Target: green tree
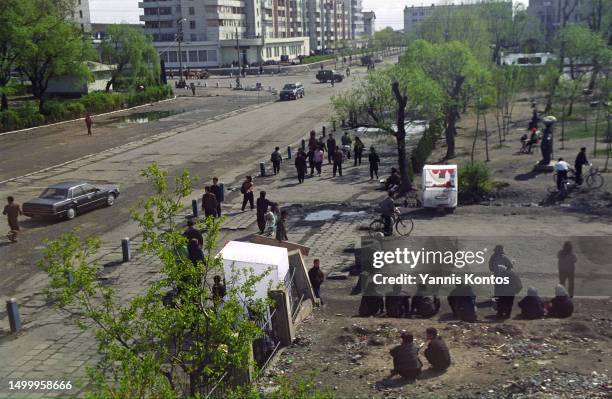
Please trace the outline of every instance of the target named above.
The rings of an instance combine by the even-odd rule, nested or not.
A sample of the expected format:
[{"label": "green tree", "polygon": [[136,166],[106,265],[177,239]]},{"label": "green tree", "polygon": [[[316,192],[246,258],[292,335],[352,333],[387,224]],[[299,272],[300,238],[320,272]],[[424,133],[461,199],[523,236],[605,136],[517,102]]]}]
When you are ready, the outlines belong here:
[{"label": "green tree", "polygon": [[99,365],[89,371],[95,398],[187,398],[204,397],[221,377],[235,369],[243,369],[250,366],[250,353],[253,340],[262,334],[257,322],[266,306],[266,301],[253,298],[255,285],[264,276],[241,275],[242,284],[228,283],[228,291],[223,301],[213,298],[210,281],[213,274],[222,274],[223,265],[215,250],[222,221],[208,217],[206,223],[207,230],[203,247],[203,261],[193,262],[185,254],[186,240],[181,233],[180,223],[184,200],[190,197],[194,181],[186,171],[170,182],[167,173],[154,164],[143,172],[143,176],[150,180],[154,189],[154,195],[144,201],[142,211],[133,211],[133,217],[140,224],[144,252],[156,258],[160,264],[160,278],[126,303],[122,303],[111,286],[101,285],[97,278],[100,268],[92,259],[101,244],[97,239],[82,240],[74,233],[65,234],[58,241],[48,242],[39,266],[50,276],[49,295],[61,309],[75,312],[90,323],[81,323],[82,328],[94,329],[103,358]]},{"label": "green tree", "polygon": [[25,23],[23,12],[21,10],[23,3],[17,0],[5,0],[0,3],[0,94],[1,98],[0,103],[0,111],[4,111],[8,108],[7,91],[6,87],[11,78],[11,72],[14,67],[19,53],[19,49]]},{"label": "green tree", "polygon": [[101,42],[101,56],[104,63],[115,65],[116,69],[113,70],[110,80],[107,82],[105,91],[108,92],[113,85],[117,83],[118,79],[129,73],[128,80],[128,86],[133,87],[137,85],[142,84],[146,86],[159,84],[160,68],[159,58],[157,52],[152,43],[151,38],[144,35],[141,29],[134,28],[126,25],[113,25],[109,27],[107,37]]},{"label": "green tree", "polygon": [[523,85],[526,78],[524,68],[512,65],[510,66],[493,67],[492,72],[492,78],[495,89],[495,113],[499,137],[501,145],[509,131],[513,111],[517,96]]}]

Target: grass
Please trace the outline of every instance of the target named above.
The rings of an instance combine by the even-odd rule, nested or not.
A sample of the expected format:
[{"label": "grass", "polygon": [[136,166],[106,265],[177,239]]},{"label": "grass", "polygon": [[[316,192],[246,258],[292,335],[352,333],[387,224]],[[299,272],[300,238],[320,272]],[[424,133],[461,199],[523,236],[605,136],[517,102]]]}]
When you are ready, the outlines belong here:
[{"label": "grass", "polygon": [[307,64],[319,62],[329,60],[335,59],[336,55],[332,54],[328,54],[326,55],[321,55],[309,56],[302,59],[302,64]]}]

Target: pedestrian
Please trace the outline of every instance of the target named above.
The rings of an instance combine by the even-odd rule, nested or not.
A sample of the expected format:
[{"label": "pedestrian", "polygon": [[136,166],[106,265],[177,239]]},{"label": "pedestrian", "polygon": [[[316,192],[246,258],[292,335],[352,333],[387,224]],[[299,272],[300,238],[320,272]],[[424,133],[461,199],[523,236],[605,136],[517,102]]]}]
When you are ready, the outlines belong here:
[{"label": "pedestrian", "polygon": [[492,254],[489,261],[489,268],[491,272],[495,271],[496,266],[500,265],[505,266],[509,270],[513,269],[513,264],[510,258],[505,254],[503,245],[496,245]]},{"label": "pedestrian", "polygon": [[425,357],[431,365],[431,369],[443,371],[449,367],[451,363],[451,359],[449,350],[443,339],[438,334],[437,329],[431,327],[426,329],[426,334],[427,346],[424,352]]},{"label": "pedestrian", "polygon": [[347,67],[346,70],[346,74],[347,78],[351,76],[350,75],[351,72],[349,67]]},{"label": "pedestrian", "polygon": [[183,236],[186,238],[188,243],[193,239],[197,240],[200,247],[204,246],[203,245],[203,236],[201,232],[197,229],[194,227],[194,223],[193,219],[189,219],[187,222],[187,229],[183,232]]},{"label": "pedestrian", "polygon": [[393,192],[389,191],[387,197],[381,202],[379,206],[384,226],[384,236],[392,236],[392,219],[394,215],[395,211],[395,204],[393,200]]},{"label": "pedestrian", "polygon": [[276,222],[278,218],[278,208],[275,203],[271,203],[271,205],[264,217],[265,219],[265,224],[264,235],[271,236],[275,234],[276,228]]},{"label": "pedestrian", "polygon": [[344,156],[342,152],[338,146],[337,148],[336,146],[334,155],[333,172],[333,177],[335,177],[337,172],[340,176],[342,176],[342,165],[344,158]]},{"label": "pedestrian", "polygon": [[570,297],[574,296],[575,267],[577,260],[577,258],[573,251],[573,247],[571,241],[566,241],[561,249],[558,253],[558,269],[559,281],[561,285],[566,286],[566,281]]},{"label": "pedestrian", "polygon": [[221,282],[221,278],[219,275],[215,275],[213,278],[214,283],[211,290],[212,292],[213,301],[215,302],[222,301],[226,294],[226,286],[225,281]]},{"label": "pedestrian", "polygon": [[323,159],[324,159],[324,153],[320,146],[316,148],[318,149],[315,150],[313,159],[316,171],[318,176],[321,176]]},{"label": "pedestrian", "polygon": [[[352,141],[348,133],[349,132],[345,132],[343,136],[341,138],[341,144],[344,146],[348,146],[349,148],[349,154],[350,152],[350,147],[352,143]],[[348,157],[350,160],[350,155]]]},{"label": "pedestrian", "polygon": [[306,172],[307,168],[306,157],[302,149],[299,149],[294,162],[297,173],[298,181],[300,184],[304,182]]},{"label": "pedestrian", "polygon": [[422,364],[418,356],[419,348],[414,343],[414,338],[412,334],[402,330],[401,337],[402,343],[390,350],[390,353],[393,359],[393,364],[392,375],[399,374],[400,376],[409,380],[414,380],[421,374]]},{"label": "pedestrian", "polygon": [[320,260],[316,258],[313,262],[313,266],[308,272],[309,279],[314,293],[315,297],[319,299],[321,304],[323,304],[320,294],[320,290],[321,286],[325,279],[324,275],[320,268]]},{"label": "pedestrian", "polygon": [[91,115],[89,111],[87,111],[86,114],[85,118],[85,122],[87,129],[88,135],[92,136],[92,129],[93,121]]},{"label": "pedestrian", "polygon": [[336,141],[333,136],[334,135],[330,134],[328,139],[327,140],[328,161],[329,165],[330,164],[332,163],[336,147]]},{"label": "pedestrian", "polygon": [[575,161],[574,168],[575,166],[575,180],[577,185],[581,185],[583,183],[582,172],[583,166],[591,164],[590,163],[587,158],[586,151],[586,147],[582,147],[580,151],[577,155]]},{"label": "pedestrian", "polygon": [[3,210],[3,215],[6,215],[10,231],[7,236],[11,242],[17,242],[17,237],[20,230],[18,219],[19,215],[23,215],[20,205],[15,202],[13,196],[7,196],[7,203]]},{"label": "pedestrian", "polygon": [[501,280],[507,280],[494,285],[494,295],[497,300],[497,313],[496,317],[499,319],[507,319],[511,317],[512,309],[515,297],[522,289],[522,284],[520,279],[512,270],[508,270],[505,266],[498,265],[495,270],[495,277],[501,277]]},{"label": "pedestrian", "polygon": [[210,216],[217,217],[218,202],[216,197],[211,191],[210,185],[205,187],[205,192],[202,198],[202,209],[204,212],[206,219]]},{"label": "pedestrian", "polygon": [[527,291],[527,295],[522,300],[518,302],[518,305],[521,310],[521,315],[523,319],[530,320],[539,319],[544,317],[545,312],[545,308],[543,300],[541,299],[537,290],[533,287],[529,287]]},{"label": "pedestrian", "polygon": [[317,147],[318,143],[316,137],[316,133],[313,129],[310,133],[310,135],[308,143],[308,160],[310,168],[310,175],[313,176],[315,167],[314,162],[314,153]]},{"label": "pedestrian", "polygon": [[374,177],[375,175],[378,180],[378,168],[380,163],[380,159],[376,151],[374,146],[370,147],[370,152],[368,156],[370,175],[370,179],[371,181]]},{"label": "pedestrian", "polygon": [[277,146],[274,151],[271,155],[271,160],[273,167],[273,171],[274,175],[275,175],[280,172],[280,166],[282,162],[282,156],[280,152],[280,148]]},{"label": "pedestrian", "polygon": [[555,170],[557,174],[557,189],[562,192],[563,186],[568,179],[568,173],[570,169],[569,165],[563,158],[559,158],[557,163],[555,165]]},{"label": "pedestrian", "polygon": [[254,193],[253,195],[254,186],[251,176],[246,176],[245,180],[241,187],[241,192],[243,195],[242,211],[244,212],[248,201],[250,205],[250,209],[253,210],[254,208]]},{"label": "pedestrian", "polygon": [[560,284],[555,287],[555,296],[546,306],[547,310],[547,314],[549,317],[560,318],[565,318],[569,317],[573,314],[574,308],[572,299],[569,296],[567,291],[563,285]]},{"label": "pedestrian", "polygon": [[215,196],[217,200],[217,212],[216,210],[217,217],[221,217],[221,203],[223,200],[222,189],[218,182],[218,177],[213,177],[213,183],[210,187],[211,193],[213,193]]},{"label": "pedestrian", "polygon": [[189,241],[188,246],[188,257],[192,262],[194,266],[197,266],[198,262],[202,262],[204,261],[204,257],[202,249],[199,244],[197,239],[194,238]]},{"label": "pedestrian", "polygon": [[286,226],[286,221],[288,214],[286,211],[282,211],[279,220],[277,221],[276,230],[276,239],[279,241],[288,241],[287,231]]},{"label": "pedestrian", "polygon": [[335,85],[335,78],[332,74],[331,81],[331,87],[333,88]]},{"label": "pedestrian", "polygon": [[354,166],[361,165],[363,151],[364,149],[364,145],[362,141],[361,141],[359,137],[355,137],[354,148],[353,147],[354,153]]},{"label": "pedestrian", "polygon": [[260,196],[257,200],[256,204],[257,222],[260,234],[263,234],[266,226],[265,215],[268,211],[269,207],[271,203],[266,197],[266,191],[261,191]]},{"label": "pedestrian", "polygon": [[191,91],[192,91],[192,95],[195,96],[196,94],[196,88],[195,83],[192,82],[190,85]]}]

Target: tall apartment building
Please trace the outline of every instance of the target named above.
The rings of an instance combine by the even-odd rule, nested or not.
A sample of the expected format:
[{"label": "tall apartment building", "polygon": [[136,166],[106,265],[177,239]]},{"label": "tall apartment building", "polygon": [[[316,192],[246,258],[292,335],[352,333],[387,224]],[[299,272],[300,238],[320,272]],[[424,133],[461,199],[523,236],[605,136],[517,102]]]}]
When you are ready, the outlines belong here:
[{"label": "tall apartment building", "polygon": [[72,10],[70,17],[74,22],[78,24],[83,32],[91,32],[91,18],[90,11],[89,0],[77,0],[75,6],[74,10]]},{"label": "tall apartment building", "polygon": [[367,37],[373,37],[375,30],[375,23],[376,17],[375,12],[372,11],[368,12],[363,12],[364,24],[364,35]]},{"label": "tall apartment building", "polygon": [[140,18],[145,24],[145,33],[151,35],[155,46],[168,67],[178,68],[178,40],[181,32],[181,58],[185,67],[200,68],[225,66],[237,62],[240,56],[240,64],[254,64],[286,56],[291,60],[310,53],[309,38],[306,33],[304,0],[144,0],[138,3],[143,12]]},{"label": "tall apartment building", "polygon": [[347,3],[350,3],[350,15],[351,31],[351,35],[352,39],[358,39],[364,35],[364,19],[362,11],[362,0],[347,0]]},{"label": "tall apartment building", "polygon": [[[404,8],[404,33],[416,33],[421,23],[436,12],[440,12],[440,10],[451,12],[454,10],[465,9],[471,9],[479,7],[486,7],[487,3],[481,2],[471,2],[473,3],[447,4],[438,5],[432,4],[428,6],[413,6]],[[512,1],[503,1],[504,6],[506,7],[508,12],[512,15]]]},{"label": "tall apartment building", "polygon": [[562,13],[561,9],[564,3],[568,2],[567,11],[571,11],[569,17],[568,22],[573,23],[580,22],[581,18],[580,13],[580,0],[529,0],[529,4],[527,9],[527,13],[535,18],[540,22],[539,26],[544,34],[546,41],[553,39],[554,34],[561,26]]}]

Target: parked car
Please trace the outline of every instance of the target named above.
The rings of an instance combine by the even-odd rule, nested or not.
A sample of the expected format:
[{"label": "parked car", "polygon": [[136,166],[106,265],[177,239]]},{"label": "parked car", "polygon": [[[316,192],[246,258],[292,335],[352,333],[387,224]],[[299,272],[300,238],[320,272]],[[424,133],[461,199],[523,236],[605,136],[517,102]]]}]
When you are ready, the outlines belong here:
[{"label": "parked car", "polygon": [[298,82],[294,83],[290,83],[286,84],[280,92],[280,100],[288,100],[292,99],[296,100],[299,98],[303,98],[305,94],[303,84]]},{"label": "parked car", "polygon": [[332,70],[319,70],[316,75],[317,80],[322,83],[332,82],[332,78],[335,82],[340,82],[344,79],[344,75],[336,71]]},{"label": "parked car", "polygon": [[115,185],[96,185],[85,182],[66,182],[53,185],[44,190],[39,197],[23,203],[23,213],[29,217],[36,217],[59,218],[73,219],[76,215],[99,207],[108,206],[112,206],[119,195],[119,188]]}]

